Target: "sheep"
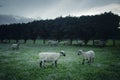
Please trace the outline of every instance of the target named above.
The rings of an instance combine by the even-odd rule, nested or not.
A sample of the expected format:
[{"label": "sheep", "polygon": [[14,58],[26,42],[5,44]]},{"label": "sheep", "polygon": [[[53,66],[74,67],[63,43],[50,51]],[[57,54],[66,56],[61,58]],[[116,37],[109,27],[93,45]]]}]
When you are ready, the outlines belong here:
[{"label": "sheep", "polygon": [[63,45],[70,45],[70,41],[67,41],[67,40],[63,42]]},{"label": "sheep", "polygon": [[19,43],[15,43],[17,44],[12,44],[11,46],[12,50],[14,50],[17,49],[15,50],[19,49]]},{"label": "sheep", "polygon": [[77,40],[76,43],[81,46],[84,45],[84,42],[79,40]]},{"label": "sheep", "polygon": [[45,67],[45,62],[52,62],[52,66],[53,64],[56,68],[57,66],[57,62],[60,57],[60,56],[64,55],[62,56],[66,56],[63,50],[62,49],[59,53],[55,52],[41,52],[39,53],[40,63],[40,67]]},{"label": "sheep", "polygon": [[83,57],[82,65],[83,64],[84,64],[86,60],[88,60],[88,64],[90,64],[94,62],[95,54],[96,53],[92,50],[90,50],[86,52],[82,51],[84,50],[79,50],[78,53],[78,55],[82,55]]},{"label": "sheep", "polygon": [[58,41],[53,40],[49,40],[48,43],[48,45],[53,46],[57,46],[58,45]]},{"label": "sheep", "polygon": [[105,40],[94,40],[95,47],[96,46],[100,46],[101,47],[105,46],[106,42]]}]

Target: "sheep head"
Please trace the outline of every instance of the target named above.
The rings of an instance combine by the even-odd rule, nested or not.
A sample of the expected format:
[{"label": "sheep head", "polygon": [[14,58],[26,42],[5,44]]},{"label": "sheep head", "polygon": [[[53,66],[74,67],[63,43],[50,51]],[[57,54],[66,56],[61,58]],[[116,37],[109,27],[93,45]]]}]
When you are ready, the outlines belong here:
[{"label": "sheep head", "polygon": [[83,53],[83,50],[79,50],[77,54],[80,55]]},{"label": "sheep head", "polygon": [[62,50],[61,49],[60,54],[63,54],[61,55],[66,56],[64,51]]}]

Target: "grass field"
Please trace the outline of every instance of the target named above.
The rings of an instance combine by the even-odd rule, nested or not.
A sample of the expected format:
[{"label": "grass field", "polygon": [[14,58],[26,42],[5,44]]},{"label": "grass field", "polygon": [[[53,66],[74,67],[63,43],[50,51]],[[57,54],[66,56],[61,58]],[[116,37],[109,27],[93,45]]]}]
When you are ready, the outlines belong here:
[{"label": "grass field", "polygon": [[[20,45],[20,49],[18,50],[11,50],[10,47],[11,44],[0,44],[0,80],[120,80],[120,47],[102,47],[104,48],[96,47],[90,47],[70,46],[65,46],[61,45],[53,47],[41,44],[42,43],[31,44],[33,43],[29,42],[28,43]],[[59,52],[60,50],[64,50],[66,54],[65,58],[63,55],[59,60],[58,63],[58,67],[52,67],[50,63],[47,63],[47,67],[45,68],[44,69],[39,67],[39,60],[38,53],[42,51],[52,51]],[[83,57],[79,56],[76,54],[79,49],[90,50],[94,50],[96,54],[95,63],[94,63],[90,65],[87,64],[83,65],[81,64],[82,58]]]}]

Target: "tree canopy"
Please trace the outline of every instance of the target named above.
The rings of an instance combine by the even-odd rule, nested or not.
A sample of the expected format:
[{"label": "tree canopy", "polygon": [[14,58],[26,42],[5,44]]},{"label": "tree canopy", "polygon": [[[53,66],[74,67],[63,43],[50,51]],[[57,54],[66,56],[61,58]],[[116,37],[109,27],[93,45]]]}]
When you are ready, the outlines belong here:
[{"label": "tree canopy", "polygon": [[0,39],[2,43],[5,40],[16,40],[16,43],[17,41],[22,39],[26,42],[29,39],[33,40],[35,44],[35,41],[37,38],[42,39],[44,40],[44,44],[46,39],[54,39],[60,41],[60,40],[69,39],[72,41],[73,39],[77,39],[82,40],[87,44],[88,41],[91,40],[100,39],[104,40],[111,39],[116,39],[120,38],[118,37],[120,33],[120,29],[118,28],[119,26],[120,18],[119,16],[114,14],[111,12],[106,13],[105,11],[105,13],[98,15],[74,17],[69,16],[63,17],[59,17],[55,19],[44,20],[40,20],[27,23],[5,25],[1,25],[0,28]]}]

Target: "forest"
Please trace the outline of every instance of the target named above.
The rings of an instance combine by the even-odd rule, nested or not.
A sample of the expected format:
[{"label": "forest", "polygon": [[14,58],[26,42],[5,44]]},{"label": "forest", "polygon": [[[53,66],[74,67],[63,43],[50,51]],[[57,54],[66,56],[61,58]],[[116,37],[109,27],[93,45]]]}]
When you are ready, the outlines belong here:
[{"label": "forest", "polygon": [[37,39],[39,39],[43,40],[44,45],[46,42],[46,40],[56,40],[60,41],[65,40],[70,40],[71,43],[71,45],[73,40],[82,40],[86,46],[89,40],[93,40],[94,43],[94,40],[101,40],[105,41],[110,39],[113,41],[113,45],[115,45],[115,40],[116,40],[120,39],[120,29],[117,27],[119,27],[120,17],[117,15],[111,12],[106,12],[98,15],[84,16],[77,17],[71,16],[70,15],[65,17],[63,17],[61,16],[54,19],[38,20],[32,22],[26,23],[18,23],[6,25],[0,25],[0,43],[10,43],[11,40],[16,40],[14,41],[19,42],[19,40],[24,40],[24,44],[25,42],[26,44],[27,40],[33,40],[34,45]]}]

